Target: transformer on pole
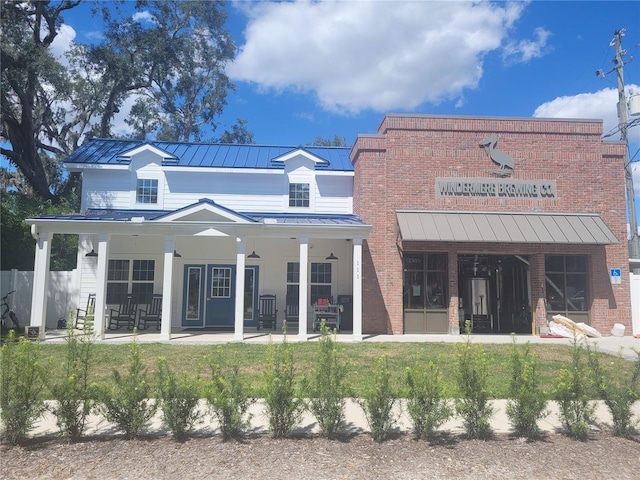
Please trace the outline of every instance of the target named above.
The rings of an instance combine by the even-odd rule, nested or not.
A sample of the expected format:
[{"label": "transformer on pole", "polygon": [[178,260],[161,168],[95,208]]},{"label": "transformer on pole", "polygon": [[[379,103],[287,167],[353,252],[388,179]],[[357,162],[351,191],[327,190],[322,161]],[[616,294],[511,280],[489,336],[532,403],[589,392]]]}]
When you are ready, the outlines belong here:
[{"label": "transformer on pole", "polygon": [[625,144],[624,166],[625,172],[625,179],[627,210],[630,228],[629,255],[632,259],[640,259],[640,240],[638,234],[638,227],[634,194],[633,175],[629,153],[628,128],[629,124],[628,119],[628,108],[626,96],[624,88],[624,67],[625,63],[623,57],[628,51],[622,50],[621,43],[621,39],[625,33],[625,28],[614,31],[614,36],[609,45],[616,48],[615,58],[611,62],[615,65],[610,71],[605,73],[601,70],[596,71],[596,75],[603,77],[607,74],[616,71],[617,76],[618,98],[618,103],[617,107],[621,139]]}]

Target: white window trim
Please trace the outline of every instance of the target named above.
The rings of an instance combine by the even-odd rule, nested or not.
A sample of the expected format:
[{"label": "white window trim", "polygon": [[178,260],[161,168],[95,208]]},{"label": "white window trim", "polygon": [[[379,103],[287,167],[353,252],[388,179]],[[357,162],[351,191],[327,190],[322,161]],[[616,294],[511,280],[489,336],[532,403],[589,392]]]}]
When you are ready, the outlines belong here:
[{"label": "white window trim", "polygon": [[[132,294],[133,283],[144,283],[153,284],[153,291],[156,292],[159,285],[159,279],[162,275],[161,265],[158,258],[145,256],[125,257],[120,256],[116,258],[109,258],[107,262],[107,274],[109,267],[109,261],[113,260],[128,261],[129,265],[128,277],[127,280],[106,280],[106,285],[114,283],[127,283],[127,294]],[[134,261],[138,260],[145,261],[154,261],[154,281],[133,281],[133,275]]]},{"label": "white window trim", "polygon": [[[308,214],[315,213],[316,209],[317,186],[314,175],[309,176],[305,175],[295,176],[287,175],[285,178],[285,188],[284,186],[285,193],[283,197],[283,211],[290,213],[306,213]],[[309,207],[295,207],[289,206],[289,189],[291,184],[309,184]]]},{"label": "white window trim", "polygon": [[[143,172],[135,172],[132,176],[130,191],[130,203],[133,209],[143,210],[147,209],[152,210],[162,210],[164,206],[165,176],[161,173],[152,172],[147,173]],[[137,186],[138,180],[156,180],[158,183],[157,203],[137,203]]]}]

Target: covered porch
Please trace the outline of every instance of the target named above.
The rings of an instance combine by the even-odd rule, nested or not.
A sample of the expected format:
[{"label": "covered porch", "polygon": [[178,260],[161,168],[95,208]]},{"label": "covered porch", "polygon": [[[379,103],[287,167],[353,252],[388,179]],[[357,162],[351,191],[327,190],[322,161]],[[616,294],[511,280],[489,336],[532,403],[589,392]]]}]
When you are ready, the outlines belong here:
[{"label": "covered porch", "polygon": [[[98,339],[130,334],[131,322],[118,329],[110,329],[111,321],[124,297],[132,297],[138,314],[132,325],[138,326],[140,310],[146,309],[153,295],[160,300],[162,314],[158,325],[141,330],[140,334],[157,336],[158,341],[168,341],[179,336],[206,333],[232,336],[233,341],[244,341],[248,336],[282,334],[283,321],[287,321],[289,337],[304,341],[314,334],[314,305],[320,300],[337,306],[339,300],[347,301],[348,323],[341,330],[355,341],[362,341],[362,243],[371,229],[354,215],[239,214],[204,199],[192,206],[171,212],[110,211],[90,212],[83,215],[61,215],[31,219],[32,236],[37,240],[31,323],[45,333],[49,262],[53,234],[79,233],[77,308],[84,309],[90,294],[95,296],[93,325]],[[261,324],[261,297],[274,297],[275,324]]]}]

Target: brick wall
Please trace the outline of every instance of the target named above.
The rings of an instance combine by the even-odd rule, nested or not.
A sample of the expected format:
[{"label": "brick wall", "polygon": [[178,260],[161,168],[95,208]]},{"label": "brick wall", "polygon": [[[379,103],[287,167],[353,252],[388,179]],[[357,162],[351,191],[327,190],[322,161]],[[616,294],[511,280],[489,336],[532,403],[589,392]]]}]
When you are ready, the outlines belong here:
[{"label": "brick wall", "polygon": [[[596,246],[461,244],[444,243],[412,245],[419,251],[448,252],[450,260],[450,324],[457,325],[457,271],[451,268],[451,260],[461,253],[512,254],[531,255],[531,277],[532,305],[538,322],[544,320],[544,255],[549,253],[589,255],[592,326],[608,333],[613,323],[623,323],[630,332],[631,316],[628,276],[622,275],[622,285],[610,285],[609,268],[625,268],[628,264],[623,158],[625,148],[622,143],[602,143],[602,123],[598,121],[408,115],[389,115],[384,118],[376,135],[359,135],[351,155],[355,167],[354,212],[373,227],[364,251],[363,329],[365,333],[403,333],[401,243],[397,229],[396,210],[597,213],[618,239],[618,245]],[[498,137],[496,148],[515,158],[515,169],[509,178],[517,180],[548,180],[556,182],[556,199],[440,197],[436,194],[436,177],[496,178],[492,172],[497,168],[479,142],[493,133]]]}]

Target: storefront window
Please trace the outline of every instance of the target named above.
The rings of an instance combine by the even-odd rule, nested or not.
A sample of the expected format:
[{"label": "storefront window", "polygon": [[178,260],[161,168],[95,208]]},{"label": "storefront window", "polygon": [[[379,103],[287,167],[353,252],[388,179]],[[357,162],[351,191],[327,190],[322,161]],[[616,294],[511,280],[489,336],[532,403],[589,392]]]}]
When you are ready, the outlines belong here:
[{"label": "storefront window", "polygon": [[446,254],[405,253],[403,261],[404,265],[404,309],[415,309],[446,308],[447,263]]},{"label": "storefront window", "polygon": [[589,308],[587,276],[587,256],[570,255],[566,256],[558,255],[548,255],[545,260],[546,278],[546,290],[547,310],[552,311],[570,312],[573,311],[587,311]]}]

